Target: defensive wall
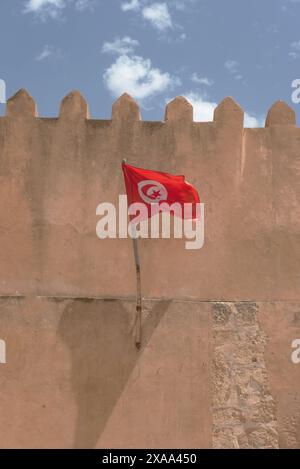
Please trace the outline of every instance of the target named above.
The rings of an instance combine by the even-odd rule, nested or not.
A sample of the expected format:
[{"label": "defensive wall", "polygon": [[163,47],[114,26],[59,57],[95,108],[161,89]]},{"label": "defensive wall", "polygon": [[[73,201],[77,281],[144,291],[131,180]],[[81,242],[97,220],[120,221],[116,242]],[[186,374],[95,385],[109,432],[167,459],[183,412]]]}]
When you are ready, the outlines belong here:
[{"label": "defensive wall", "polygon": [[[294,111],[279,100],[268,112],[265,128],[244,129],[244,111],[230,98],[224,99],[216,109],[212,123],[193,122],[193,108],[184,98],[178,97],[167,105],[164,122],[141,121],[139,106],[126,94],[113,104],[111,120],[91,120],[86,102],[78,92],[72,92],[62,100],[59,118],[39,118],[34,101],[24,89],[7,101],[6,115],[0,119],[0,337],[6,344],[6,364],[0,364],[0,446],[4,448],[45,447],[109,448],[276,447],[300,448],[300,366],[291,361],[291,343],[300,336],[300,130],[296,125]],[[123,157],[132,165],[184,175],[198,190],[205,205],[205,245],[198,251],[186,251],[183,239],[140,240],[144,304],[142,349],[138,351],[134,344],[135,298],[135,274],[131,239],[99,239],[96,234],[96,208],[102,202],[117,203],[119,194],[125,193],[121,167]]]}]

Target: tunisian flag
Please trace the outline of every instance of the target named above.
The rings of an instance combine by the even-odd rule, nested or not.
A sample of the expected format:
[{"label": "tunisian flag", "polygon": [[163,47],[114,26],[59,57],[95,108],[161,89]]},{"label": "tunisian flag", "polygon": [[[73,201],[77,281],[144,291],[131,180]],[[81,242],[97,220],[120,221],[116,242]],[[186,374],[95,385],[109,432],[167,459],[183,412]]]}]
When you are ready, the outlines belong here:
[{"label": "tunisian flag", "polygon": [[[175,215],[183,218],[192,219],[196,219],[196,204],[200,203],[200,199],[197,190],[189,183],[185,180],[185,176],[177,176],[167,173],[143,169],[131,166],[123,162],[122,166],[129,206],[134,203],[142,203],[146,205],[148,209],[148,218],[154,214],[153,205],[158,208],[162,203],[170,205],[176,203],[181,205],[181,209],[180,214],[175,211]],[[184,210],[184,204],[191,204],[191,211]]]}]

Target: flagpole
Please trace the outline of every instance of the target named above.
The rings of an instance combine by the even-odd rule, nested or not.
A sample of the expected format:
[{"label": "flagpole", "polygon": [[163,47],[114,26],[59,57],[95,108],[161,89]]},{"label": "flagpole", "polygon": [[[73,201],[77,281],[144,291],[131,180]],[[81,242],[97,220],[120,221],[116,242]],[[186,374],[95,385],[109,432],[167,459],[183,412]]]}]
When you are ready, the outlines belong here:
[{"label": "flagpole", "polygon": [[[136,299],[136,329],[135,344],[137,349],[140,349],[141,345],[141,339],[142,317],[142,307],[141,284],[141,271],[139,251],[138,244],[138,240],[136,234],[135,226],[131,224],[130,228],[132,236],[133,246],[134,257],[136,270],[136,280],[137,284]],[[123,159],[123,164],[126,164],[126,159]]]},{"label": "flagpole", "polygon": [[136,337],[135,342],[137,349],[140,349],[141,345],[141,337],[142,315],[142,309],[141,286],[141,277],[140,260],[138,246],[138,242],[137,238],[133,238],[133,246],[135,262],[136,270],[137,287],[136,310]]}]

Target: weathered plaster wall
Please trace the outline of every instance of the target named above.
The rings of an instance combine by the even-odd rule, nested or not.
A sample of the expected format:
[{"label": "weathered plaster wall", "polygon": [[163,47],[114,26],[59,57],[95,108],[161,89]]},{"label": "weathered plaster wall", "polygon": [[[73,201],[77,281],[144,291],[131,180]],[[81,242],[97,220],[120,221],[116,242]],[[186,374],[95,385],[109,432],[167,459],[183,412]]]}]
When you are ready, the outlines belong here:
[{"label": "weathered plaster wall", "polygon": [[0,447],[86,447],[151,447],[155,448],[164,447],[206,447],[211,445],[211,428],[212,424],[210,383],[211,330],[209,308],[196,304],[165,301],[147,301],[144,306],[143,347],[138,353],[135,347],[133,330],[135,315],[134,301],[42,298],[2,298],[0,305],[1,322],[0,327],[2,336],[6,338],[8,350],[7,365],[1,367],[0,403],[1,408],[0,429]]},{"label": "weathered plaster wall", "polygon": [[[112,121],[89,120],[87,105],[79,93],[73,92],[63,100],[58,120],[38,118],[34,101],[25,91],[21,91],[7,102],[7,115],[0,119],[0,323],[0,338],[7,341],[7,365],[0,365],[1,383],[0,443],[2,447],[262,447],[300,447],[300,367],[291,363],[291,341],[299,337],[300,279],[300,129],[296,127],[294,112],[280,101],[269,110],[265,129],[244,129],[243,110],[228,97],[218,106],[212,123],[193,123],[191,104],[179,97],[167,106],[165,122],[142,122],[136,103],[125,94],[113,106]],[[124,189],[120,164],[124,157],[133,165],[183,174],[198,188],[205,207],[205,246],[200,251],[186,251],[182,240],[141,240],[143,295],[158,301],[147,301],[143,321],[143,348],[139,353],[133,346],[135,274],[130,240],[99,240],[96,235],[96,208],[100,202],[115,202]]]}]

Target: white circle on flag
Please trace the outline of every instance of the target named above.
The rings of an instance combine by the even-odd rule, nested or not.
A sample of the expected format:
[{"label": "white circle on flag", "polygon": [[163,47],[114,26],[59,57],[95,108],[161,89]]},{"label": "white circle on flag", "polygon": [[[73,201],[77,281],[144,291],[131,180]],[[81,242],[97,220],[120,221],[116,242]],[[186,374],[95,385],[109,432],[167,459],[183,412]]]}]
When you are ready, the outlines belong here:
[{"label": "white circle on flag", "polygon": [[149,204],[157,203],[164,200],[167,200],[168,196],[168,194],[167,190],[164,185],[156,181],[152,180],[144,180],[138,183],[138,191],[140,196],[144,201],[145,202]]}]

